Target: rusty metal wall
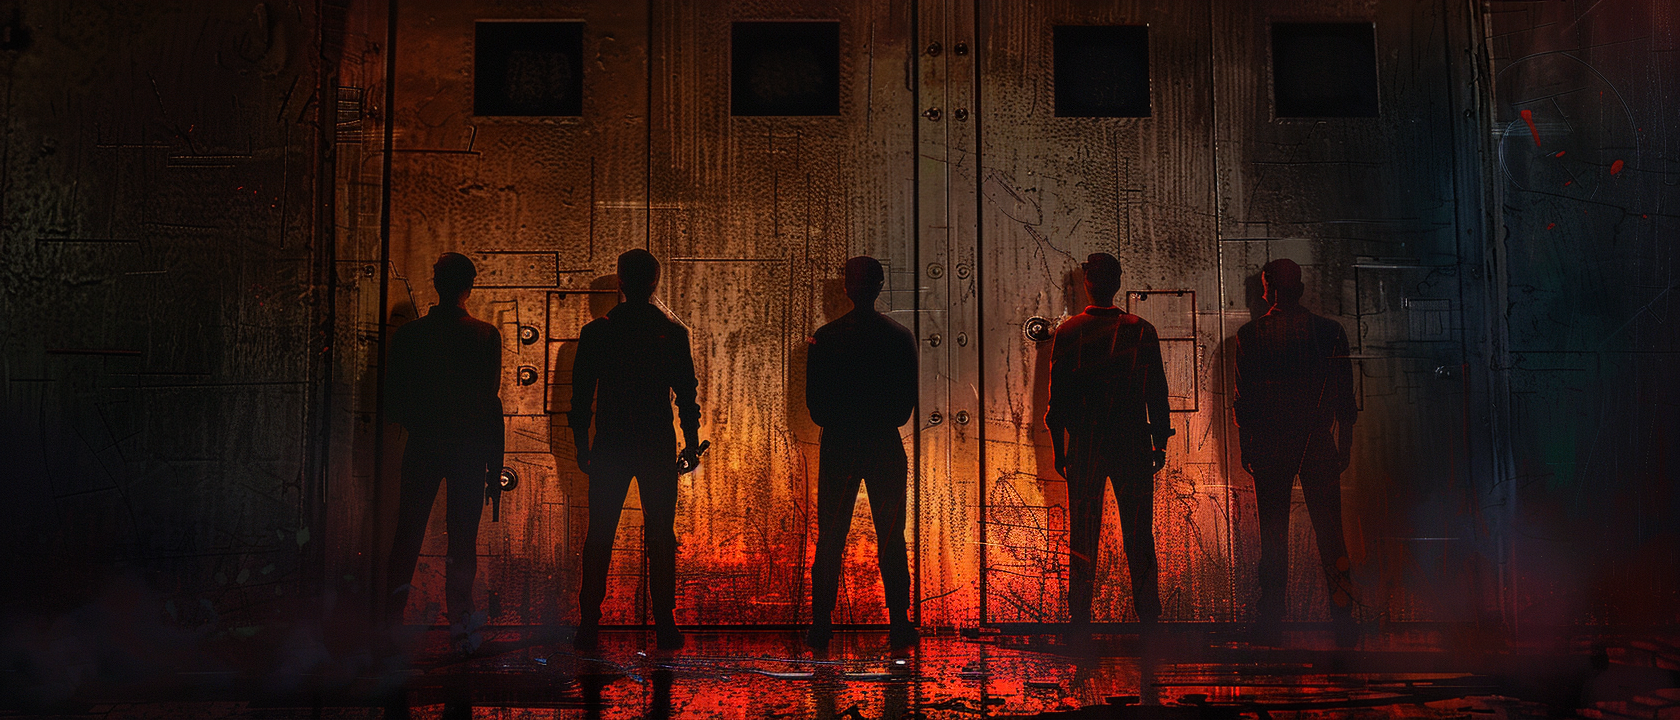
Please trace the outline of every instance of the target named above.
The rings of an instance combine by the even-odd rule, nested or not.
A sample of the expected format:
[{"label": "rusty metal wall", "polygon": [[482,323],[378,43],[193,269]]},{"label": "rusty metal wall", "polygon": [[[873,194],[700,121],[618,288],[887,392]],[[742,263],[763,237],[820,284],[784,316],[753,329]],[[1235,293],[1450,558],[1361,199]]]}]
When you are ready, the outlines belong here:
[{"label": "rusty metal wall", "polygon": [[[1445,50],[1468,45],[1475,19],[1467,8],[1398,1],[1332,5],[1288,3],[1230,5],[926,3],[656,3],[646,10],[598,4],[404,3],[399,25],[389,304],[383,313],[397,323],[431,304],[426,267],[439,251],[471,252],[502,278],[473,296],[472,311],[503,326],[510,449],[528,485],[481,535],[486,601],[498,622],[540,622],[571,617],[586,483],[571,465],[562,411],[575,328],[611,305],[611,259],[624,248],[647,246],[669,265],[660,299],[692,329],[707,435],[718,446],[706,470],[683,481],[679,614],[685,622],[802,623],[812,537],[816,430],[802,414],[801,338],[843,309],[834,270],[847,255],[868,251],[889,264],[885,306],[916,331],[922,348],[922,404],[907,446],[918,458],[913,522],[921,619],[931,625],[1060,620],[1064,614],[1065,488],[1043,472],[1044,347],[1022,338],[1023,320],[1078,312],[1076,261],[1093,249],[1115,250],[1127,266],[1128,303],[1166,332],[1178,436],[1157,488],[1157,531],[1173,619],[1246,619],[1257,552],[1250,480],[1235,461],[1226,392],[1229,337],[1258,311],[1254,275],[1268,258],[1290,255],[1308,267],[1309,306],[1346,324],[1357,345],[1364,412],[1344,505],[1367,619],[1469,619],[1493,601],[1461,589],[1498,586],[1479,506],[1486,391],[1464,343],[1481,329],[1481,284],[1463,287],[1484,260],[1476,226],[1478,166],[1457,161],[1473,132],[1474,90],[1454,91],[1473,70]],[[584,114],[575,118],[485,118],[472,115],[473,22],[481,19],[585,21]],[[1380,118],[1274,120],[1269,102],[1269,22],[1280,19],[1374,21],[1379,49]],[[729,30],[735,20],[839,20],[841,56],[841,113],[827,117],[733,117],[729,105]],[[1140,119],[1054,118],[1050,36],[1055,24],[1149,24],[1154,116]],[[637,623],[644,615],[639,529],[633,496],[618,538],[608,620]],[[870,528],[858,513],[839,620],[881,620]],[[1309,523],[1297,507],[1291,618],[1322,618],[1325,600]],[[1100,565],[1099,618],[1128,619],[1130,603],[1113,521]],[[441,589],[441,507],[429,539],[411,619],[427,616]],[[389,428],[380,505],[387,514],[400,431]],[[520,327],[534,328],[540,342],[519,343]]]},{"label": "rusty metal wall", "polygon": [[[494,623],[574,621],[579,553],[587,518],[587,478],[577,471],[563,413],[569,406],[569,376],[578,328],[616,303],[612,274],[617,254],[632,247],[649,247],[667,265],[658,300],[690,329],[704,414],[701,434],[715,444],[701,472],[683,478],[679,507],[679,622],[791,624],[808,620],[805,573],[813,547],[817,431],[803,408],[803,347],[811,330],[846,311],[837,268],[850,255],[869,252],[887,263],[891,280],[881,303],[907,325],[914,322],[905,272],[911,252],[910,87],[906,77],[907,14],[889,3],[761,4],[475,3],[403,3],[398,24],[389,318],[411,318],[434,303],[429,267],[440,251],[463,251],[480,263],[481,277],[468,309],[502,327],[510,462],[525,484],[504,502],[502,522],[481,529],[481,590]],[[734,117],[729,113],[730,31],[734,20],[838,19],[842,49],[839,117]],[[583,112],[579,118],[475,117],[472,101],[475,20],[545,20],[584,22]],[[638,501],[632,492],[617,536],[605,621],[641,623],[646,607]],[[867,513],[857,515],[837,622],[884,621]],[[441,599],[443,537],[440,499],[423,553],[410,620],[427,620]],[[401,445],[400,429],[387,428],[388,445]],[[384,527],[372,539],[378,553],[389,529]]]},{"label": "rusty metal wall", "polygon": [[[1499,519],[1484,512],[1494,474],[1475,454],[1491,440],[1482,421],[1484,359],[1466,354],[1485,327],[1483,232],[1475,220],[1482,204],[1480,166],[1459,161],[1477,152],[1476,68],[1467,36],[1476,19],[1467,5],[1407,1],[1307,2],[1277,1],[1225,5],[1213,18],[1221,302],[1217,318],[1225,342],[1257,312],[1258,267],[1274,257],[1291,257],[1302,264],[1309,287],[1302,304],[1343,324],[1353,345],[1359,406],[1352,465],[1342,478],[1344,519],[1355,579],[1364,587],[1359,616],[1388,621],[1464,621],[1476,619],[1499,599],[1484,596],[1485,580],[1498,572],[1493,550],[1504,537]],[[1270,21],[1373,22],[1377,52],[1378,118],[1276,119],[1271,102]],[[1305,508],[1298,493],[1292,510],[1291,615],[1299,619],[1326,618],[1325,590]],[[1258,560],[1251,479],[1241,472],[1233,443],[1228,443],[1227,472],[1234,491],[1236,598],[1240,606],[1255,597],[1251,569]],[[1221,352],[1217,372],[1231,378],[1229,353]]]},{"label": "rusty metal wall", "polygon": [[217,637],[250,637],[291,614],[319,567],[310,562],[323,534],[313,515],[319,492],[312,455],[320,377],[317,299],[322,245],[316,243],[315,3],[93,2],[8,2],[0,11],[0,71],[5,74],[4,147],[0,154],[0,336],[4,426],[0,434],[0,485],[5,486],[5,605],[64,610],[103,596],[123,609],[110,611],[142,634],[160,622]]},{"label": "rusty metal wall", "polygon": [[[1055,321],[1082,311],[1086,303],[1077,266],[1091,252],[1115,253],[1124,269],[1122,302],[1157,326],[1163,342],[1176,436],[1170,441],[1167,467],[1156,477],[1156,533],[1166,618],[1188,620],[1229,619],[1231,585],[1229,503],[1220,452],[1225,409],[1214,394],[1218,375],[1203,371],[1204,357],[1218,344],[1219,263],[1214,210],[1209,6],[1142,2],[1021,4],[1004,2],[981,5],[981,202],[986,454],[986,572],[989,619],[999,622],[1066,622],[1067,488],[1053,468],[1048,433],[1043,429],[1051,343],[1028,340],[1022,325],[1035,315]],[[1057,117],[1052,71],[1055,26],[1147,24],[1152,114],[1141,118]],[[1107,494],[1094,612],[1097,621],[1135,619],[1111,492]]]}]

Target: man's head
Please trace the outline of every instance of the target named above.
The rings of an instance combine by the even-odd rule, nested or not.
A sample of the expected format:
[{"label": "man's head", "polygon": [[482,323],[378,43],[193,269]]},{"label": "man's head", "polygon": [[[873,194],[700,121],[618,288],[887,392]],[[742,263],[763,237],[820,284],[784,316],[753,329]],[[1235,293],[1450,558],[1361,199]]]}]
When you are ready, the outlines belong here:
[{"label": "man's head", "polygon": [[872,308],[883,287],[885,278],[883,267],[880,262],[870,256],[857,256],[848,260],[844,267],[844,280],[846,294],[857,307]]},{"label": "man's head", "polygon": [[1120,288],[1122,271],[1119,261],[1111,253],[1091,253],[1081,266],[1084,276],[1085,287],[1093,305],[1112,305],[1113,298]]},{"label": "man's head", "polygon": [[655,292],[660,275],[660,262],[649,252],[642,249],[634,249],[625,252],[619,256],[617,263],[618,287],[628,300],[645,301]]},{"label": "man's head", "polygon": [[471,291],[476,274],[476,269],[470,259],[459,253],[448,252],[441,255],[434,265],[434,287],[438,293],[441,304],[452,305],[460,303]]},{"label": "man's head", "polygon": [[1272,305],[1290,305],[1298,303],[1304,292],[1301,267],[1291,259],[1277,259],[1269,262],[1261,268],[1262,299]]}]

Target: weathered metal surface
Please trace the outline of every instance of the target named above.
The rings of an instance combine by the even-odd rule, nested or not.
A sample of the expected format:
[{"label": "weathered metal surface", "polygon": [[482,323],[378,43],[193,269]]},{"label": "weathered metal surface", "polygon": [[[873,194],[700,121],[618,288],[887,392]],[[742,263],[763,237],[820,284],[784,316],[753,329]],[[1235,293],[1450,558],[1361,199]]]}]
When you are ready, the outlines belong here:
[{"label": "weathered metal surface", "polygon": [[[8,563],[59,591],[33,597],[72,603],[114,567],[139,568],[164,597],[170,621],[194,627],[265,617],[310,578],[359,603],[376,583],[389,544],[402,433],[376,426],[379,327],[407,321],[433,303],[427,267],[441,250],[470,252],[486,270],[471,309],[503,329],[511,463],[526,481],[483,532],[479,601],[499,624],[571,620],[585,496],[562,421],[572,337],[600,308],[618,251],[647,246],[668,263],[662,301],[692,328],[712,456],[682,489],[681,620],[708,623],[804,623],[818,432],[803,415],[800,353],[806,333],[845,310],[836,269],[848,254],[873,253],[890,268],[883,304],[922,339],[922,403],[905,445],[918,458],[913,526],[921,617],[930,625],[1061,618],[1063,545],[1040,431],[1045,363],[1021,323],[1079,311],[1075,261],[1092,249],[1116,250],[1128,268],[1126,290],[1193,290],[1134,300],[1134,310],[1186,339],[1171,347],[1178,435],[1158,484],[1157,522],[1171,619],[1246,619],[1256,553],[1251,484],[1237,463],[1227,406],[1228,340],[1255,310],[1255,268],[1282,255],[1307,265],[1309,307],[1343,322],[1356,344],[1363,409],[1344,504],[1367,619],[1668,620],[1675,595],[1672,476],[1661,448],[1674,429],[1673,334],[1664,323],[1673,295],[1672,72],[1678,16],[1660,3],[1492,3],[1484,38],[1476,6],[1394,0],[1230,3],[775,2],[641,3],[402,0],[396,37],[385,36],[385,2],[132,4],[16,2],[6,8],[7,137],[0,159],[0,332],[4,345]],[[474,21],[546,19],[585,22],[582,116],[488,119],[472,115]],[[1304,120],[1271,117],[1268,22],[1366,19],[1376,24],[1380,117]],[[840,115],[808,118],[730,116],[729,36],[734,20],[839,21]],[[1154,107],[1150,118],[1053,118],[1049,47],[1054,24],[1149,23]],[[882,620],[870,527],[860,511],[849,550],[839,621]],[[640,621],[639,521],[632,499],[618,542],[610,621]],[[1308,522],[1296,515],[1292,618],[1320,618],[1324,601]],[[441,591],[441,521],[430,538],[410,619],[422,622]],[[1100,613],[1130,616],[1118,551],[1101,564]],[[381,264],[381,188],[392,186],[390,266]],[[396,103],[385,106],[385,59],[397,52]],[[391,177],[381,174],[387,116],[396,142]]]},{"label": "weathered metal surface", "polygon": [[[1356,579],[1364,587],[1362,617],[1389,620],[1471,620],[1490,598],[1478,597],[1477,573],[1493,573],[1476,482],[1491,482],[1484,472],[1472,478],[1469,443],[1486,442],[1469,428],[1464,334],[1477,332],[1484,308],[1463,277],[1481,262],[1479,245],[1461,241],[1456,205],[1480,203],[1480,197],[1458,195],[1453,138],[1455,88],[1468,81],[1469,68],[1445,51],[1448,32],[1468,22],[1455,5],[1390,1],[1315,3],[1281,1],[1234,4],[1214,14],[1217,178],[1222,296],[1218,319],[1226,339],[1256,311],[1258,267],[1271,258],[1290,257],[1304,265],[1308,286],[1304,305],[1346,325],[1356,361],[1360,415],[1355,434],[1353,466],[1342,477],[1344,520]],[[1269,20],[1373,21],[1376,33],[1379,116],[1374,118],[1274,118],[1269,97]],[[1301,619],[1326,617],[1323,585],[1304,505],[1292,511],[1291,615]],[[1251,569],[1258,560],[1251,480],[1241,470],[1232,441],[1226,467],[1234,492],[1236,599],[1239,608],[1255,596]],[[1221,372],[1230,378],[1229,353],[1221,353]]]},{"label": "weathered metal surface", "polygon": [[[985,349],[988,619],[999,622],[1066,622],[1067,489],[1054,469],[1047,430],[1043,430],[1050,345],[1025,339],[1021,324],[1034,315],[1055,319],[1081,312],[1086,304],[1077,265],[1091,252],[1115,253],[1124,268],[1124,291],[1187,290],[1201,308],[1175,296],[1139,295],[1131,309],[1157,325],[1164,344],[1174,409],[1191,409],[1191,397],[1213,397],[1217,376],[1199,367],[1219,341],[1217,321],[1197,323],[1197,313],[1215,316],[1220,293],[1212,179],[1209,7],[1176,4],[1059,2],[1043,4],[983,3],[981,204]],[[1155,528],[1166,618],[1189,620],[1230,617],[1231,562],[1228,489],[1220,461],[1225,407],[1210,400],[1194,412],[1175,412],[1167,466],[1156,478]],[[1152,116],[1140,118],[1055,117],[1053,30],[1057,25],[1148,25]],[[1093,612],[1098,620],[1135,619],[1113,501],[1108,499]]]},{"label": "weathered metal surface", "polygon": [[[314,296],[311,188],[317,147],[310,99],[315,69],[307,52],[315,29],[313,12],[267,5],[194,2],[127,4],[53,1],[9,3],[4,12],[5,137],[0,159],[0,365],[4,397],[0,442],[0,486],[4,486],[5,605],[66,610],[108,590],[175,624],[219,630],[257,626],[290,614],[307,574],[304,559],[319,544],[306,472],[312,404]],[[114,575],[128,575],[131,584],[112,585]]]}]

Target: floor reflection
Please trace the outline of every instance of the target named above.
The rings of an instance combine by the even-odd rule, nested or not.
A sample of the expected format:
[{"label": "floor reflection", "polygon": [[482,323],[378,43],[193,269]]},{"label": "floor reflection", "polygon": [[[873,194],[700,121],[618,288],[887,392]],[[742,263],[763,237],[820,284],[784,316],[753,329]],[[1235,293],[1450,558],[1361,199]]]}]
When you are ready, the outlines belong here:
[{"label": "floor reflection", "polygon": [[364,718],[843,718],[851,720],[1002,717],[1125,718],[1424,718],[1597,716],[1666,717],[1680,712],[1674,672],[1680,652],[1663,639],[1586,636],[1529,644],[1469,643],[1450,630],[1389,631],[1369,638],[1355,651],[1335,651],[1329,629],[1306,628],[1287,634],[1285,647],[1250,646],[1238,632],[1187,625],[1145,637],[1132,633],[1099,634],[1088,644],[1070,647],[1055,635],[1009,634],[931,635],[910,653],[890,654],[884,632],[840,633],[827,656],[815,657],[801,646],[796,632],[693,632],[682,654],[657,653],[650,632],[604,632],[599,650],[586,656],[572,651],[563,633],[521,629],[496,629],[478,657],[450,656],[444,632],[425,633],[406,665],[361,674],[354,681],[286,697],[242,696],[235,686],[198,689],[203,702],[97,702],[65,717]]}]

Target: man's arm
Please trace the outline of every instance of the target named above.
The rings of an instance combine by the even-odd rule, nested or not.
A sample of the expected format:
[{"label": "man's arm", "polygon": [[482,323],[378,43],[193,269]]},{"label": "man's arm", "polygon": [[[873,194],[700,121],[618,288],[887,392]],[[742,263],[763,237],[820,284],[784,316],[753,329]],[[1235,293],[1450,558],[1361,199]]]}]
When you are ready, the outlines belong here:
[{"label": "man's arm", "polygon": [[829,386],[831,374],[829,354],[826,345],[818,340],[814,333],[808,340],[806,357],[805,400],[808,411],[813,423],[821,427],[827,427],[831,421],[830,410],[832,391]]},{"label": "man's arm", "polygon": [[484,348],[483,371],[477,381],[482,384],[479,390],[492,399],[486,406],[486,412],[494,412],[493,419],[486,423],[490,456],[486,461],[491,483],[499,483],[499,475],[504,463],[505,445],[505,420],[499,391],[501,383],[503,344],[499,328],[492,327],[492,332],[487,336]]},{"label": "man's arm", "polygon": [[589,470],[591,455],[589,429],[592,421],[594,400],[598,379],[595,357],[597,352],[595,345],[599,341],[586,325],[578,341],[572,369],[572,391],[571,406],[568,414],[568,423],[574,436],[577,466],[586,474]]},{"label": "man's arm", "polygon": [[392,335],[383,391],[384,395],[384,412],[385,420],[407,426],[410,421],[412,398],[412,362],[405,333],[399,328]]},{"label": "man's arm", "polygon": [[1340,323],[1329,321],[1333,327],[1334,333],[1329,361],[1329,373],[1326,390],[1331,407],[1334,412],[1338,429],[1338,448],[1341,466],[1345,470],[1351,463],[1351,444],[1354,424],[1357,418],[1357,404],[1354,396],[1353,375],[1353,363],[1345,330]]},{"label": "man's arm", "polygon": [[899,384],[894,389],[894,397],[898,404],[895,408],[896,427],[901,427],[912,419],[917,404],[919,391],[918,372],[918,346],[915,338],[907,333],[903,333],[897,349],[897,356],[894,368]]},{"label": "man's arm", "polygon": [[1140,357],[1145,373],[1145,401],[1150,423],[1153,448],[1157,451],[1164,451],[1168,438],[1173,434],[1170,422],[1170,408],[1163,361],[1157,332],[1152,325],[1144,323],[1140,340]]},{"label": "man's arm", "polygon": [[1244,469],[1252,473],[1250,443],[1255,429],[1251,424],[1253,419],[1250,407],[1252,400],[1251,384],[1257,380],[1251,353],[1246,352],[1249,348],[1245,336],[1253,325],[1245,325],[1239,329],[1233,342],[1235,359],[1235,377],[1232,406],[1234,419],[1238,427],[1240,461]]},{"label": "man's arm", "polygon": [[676,359],[671,385],[674,394],[679,422],[684,434],[685,444],[685,451],[697,450],[699,443],[698,432],[701,415],[701,411],[697,401],[697,381],[688,334],[684,332],[674,333],[678,347],[674,348],[673,355]]},{"label": "man's arm", "polygon": [[1065,478],[1067,474],[1067,463],[1064,439],[1064,430],[1066,426],[1066,405],[1070,371],[1060,354],[1064,343],[1072,340],[1065,337],[1063,332],[1056,332],[1053,337],[1051,348],[1050,379],[1046,413],[1044,419],[1045,425],[1051,436],[1055,469]]}]

